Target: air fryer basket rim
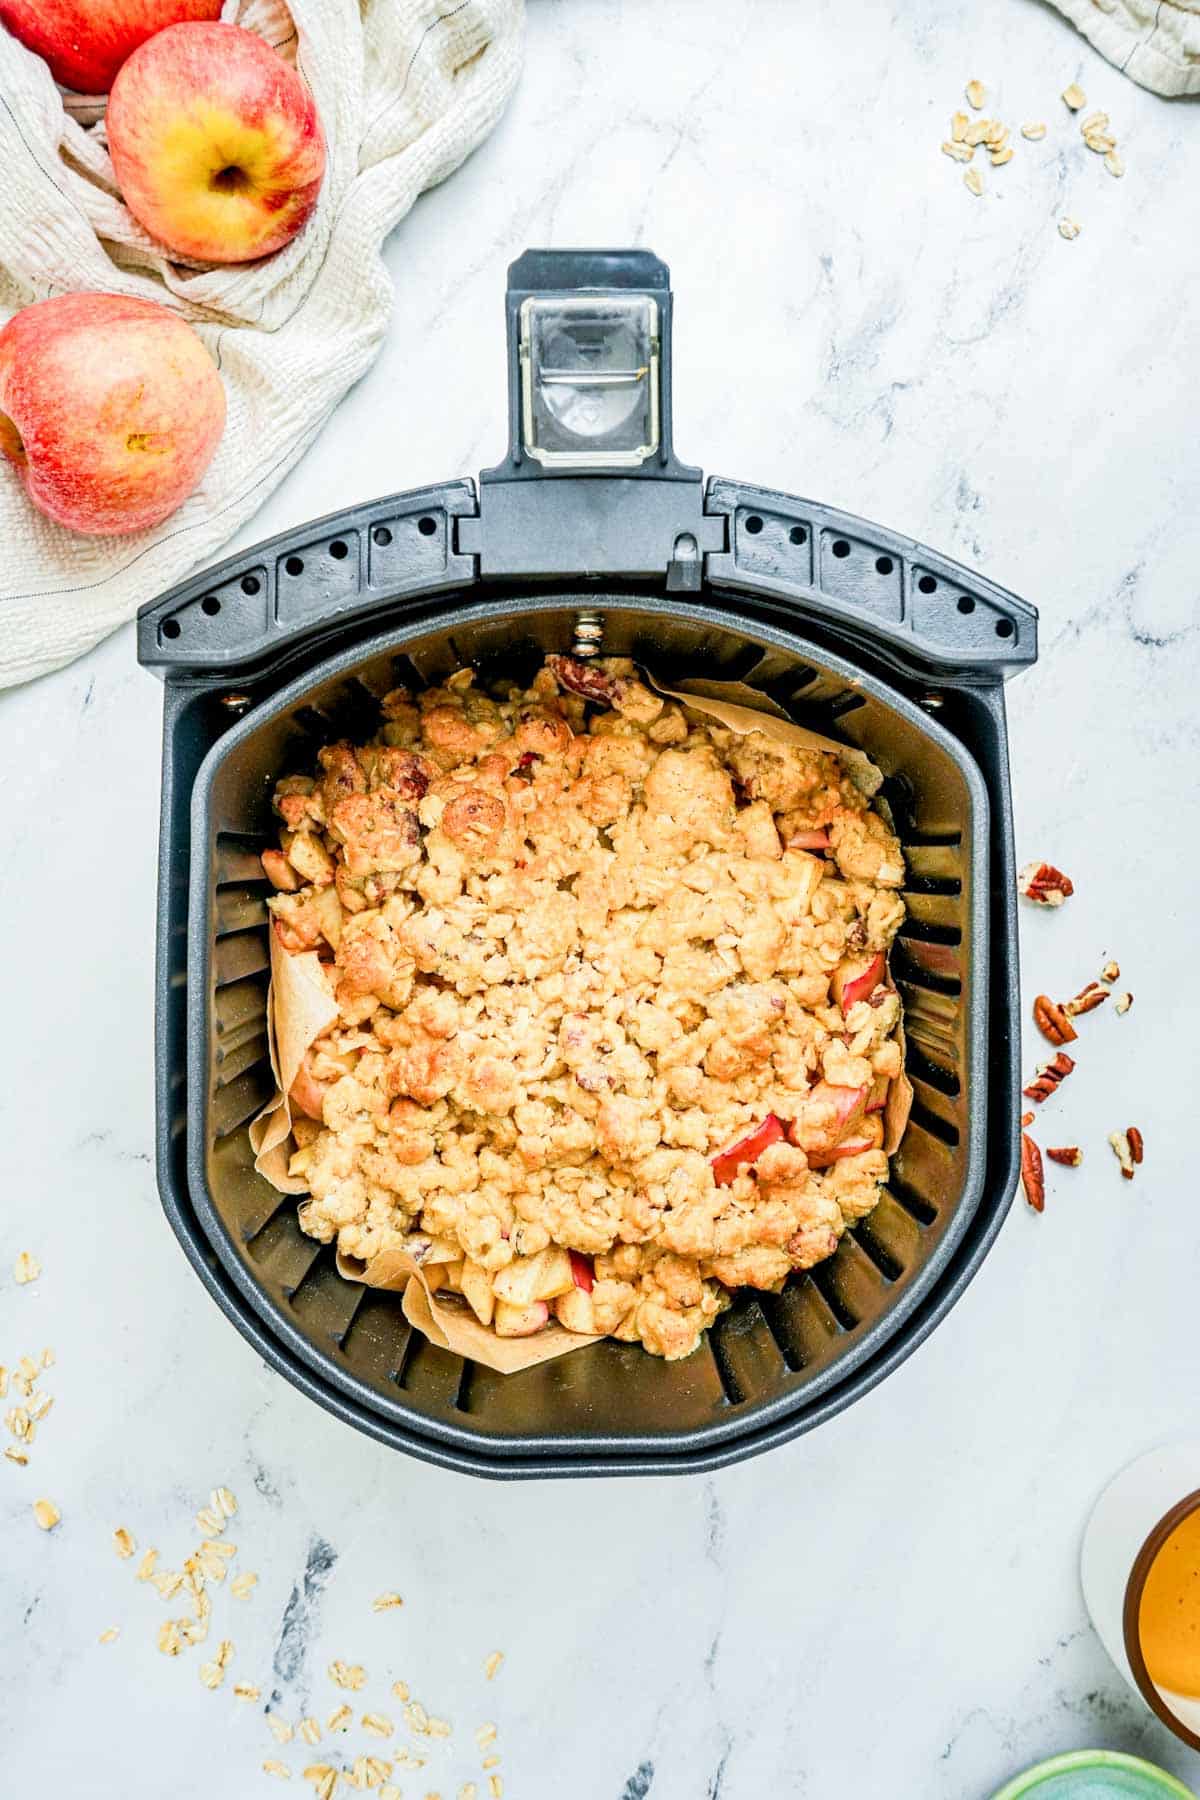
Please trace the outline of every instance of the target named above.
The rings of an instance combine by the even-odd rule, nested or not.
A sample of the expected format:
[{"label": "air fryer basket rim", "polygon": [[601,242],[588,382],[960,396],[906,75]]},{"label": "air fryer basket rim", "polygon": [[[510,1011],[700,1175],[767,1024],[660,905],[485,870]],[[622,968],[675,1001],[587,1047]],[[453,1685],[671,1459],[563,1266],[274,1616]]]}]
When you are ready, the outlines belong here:
[{"label": "air fryer basket rim", "polygon": [[[970,1090],[974,1097],[969,1119],[966,1182],[942,1238],[901,1296],[824,1370],[797,1392],[783,1393],[748,1408],[743,1416],[692,1430],[621,1438],[621,1454],[632,1458],[685,1457],[690,1467],[697,1452],[770,1431],[819,1399],[834,1394],[898,1333],[939,1282],[977,1211],[983,1190],[986,1137],[987,979],[989,945],[988,882],[972,884],[971,931],[977,970],[967,1042]],[[207,843],[209,804],[216,773],[227,756],[258,729],[302,701],[314,687],[373,658],[403,650],[406,644],[506,616],[571,610],[582,598],[571,589],[446,605],[343,646],[272,694],[225,731],[204,757],[192,791],[188,960],[190,969],[204,969],[211,922]],[[482,1456],[503,1463],[561,1455],[577,1468],[595,1454],[595,1437],[575,1435],[492,1437],[409,1409],[401,1391],[385,1398],[311,1343],[247,1269],[209,1194],[201,1134],[188,1131],[187,1178],[193,1209],[212,1248],[239,1292],[277,1341],[310,1370],[338,1389],[346,1402],[479,1462]],[[990,836],[990,800],[984,779],[966,747],[902,694],[829,650],[754,614],[740,595],[735,630],[749,641],[807,659],[866,692],[929,739],[953,761],[966,784],[972,815],[972,840],[986,846]],[[605,608],[677,618],[682,614],[728,633],[731,616],[706,599],[681,601],[637,593],[605,595]],[[207,1093],[210,1021],[208,987],[188,1013],[188,1089],[193,1099]]]}]

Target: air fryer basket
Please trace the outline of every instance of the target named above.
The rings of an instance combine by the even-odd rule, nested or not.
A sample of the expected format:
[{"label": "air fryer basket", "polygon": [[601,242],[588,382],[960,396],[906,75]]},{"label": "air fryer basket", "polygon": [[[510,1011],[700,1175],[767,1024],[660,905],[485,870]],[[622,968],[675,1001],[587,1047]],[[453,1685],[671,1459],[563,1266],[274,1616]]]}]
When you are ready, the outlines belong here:
[{"label": "air fryer basket", "polygon": [[[1032,609],[906,540],[807,502],[681,473],[670,452],[668,403],[663,443],[672,473],[643,496],[633,482],[592,475],[580,524],[579,477],[527,486],[511,519],[504,485],[476,497],[469,483],[392,498],[264,545],[144,610],[139,654],[167,672],[158,1022],[159,1172],[165,1207],[192,1260],[228,1315],[272,1362],[333,1411],[384,1440],[455,1467],[502,1475],[709,1468],[804,1430],[866,1389],[917,1343],[970,1278],[1007,1208],[1015,1178],[1015,931],[1002,676],[1036,655]],[[914,1113],[879,1207],[844,1238],[835,1256],[773,1295],[741,1293],[694,1356],[671,1365],[609,1340],[505,1378],[435,1348],[406,1324],[397,1297],[342,1282],[330,1251],[300,1233],[294,1203],[255,1174],[246,1128],[272,1089],[266,1039],[267,912],[259,853],[274,837],[269,795],[276,776],[310,764],[320,742],[374,730],[378,697],[399,681],[421,686],[471,664],[485,683],[532,671],[546,651],[602,646],[678,683],[739,679],[804,723],[866,749],[879,765],[908,862],[907,916],[891,960],[905,1006]],[[633,507],[647,528],[633,549],[594,526]],[[559,544],[565,567],[553,575],[547,539]],[[546,539],[530,528],[545,501]]]}]

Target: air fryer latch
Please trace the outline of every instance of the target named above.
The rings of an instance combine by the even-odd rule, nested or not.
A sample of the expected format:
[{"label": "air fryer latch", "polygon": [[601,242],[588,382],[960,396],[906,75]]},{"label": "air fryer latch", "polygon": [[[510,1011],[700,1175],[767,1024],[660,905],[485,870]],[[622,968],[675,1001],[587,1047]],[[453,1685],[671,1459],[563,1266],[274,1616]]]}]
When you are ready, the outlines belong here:
[{"label": "air fryer latch", "polygon": [[459,518],[456,541],[459,552],[478,558],[479,576],[653,576],[675,592],[699,592],[704,578],[704,556],[727,549],[725,519],[705,513],[702,473],[675,458],[672,434],[671,377],[672,298],[667,266],[647,251],[530,250],[510,266],[506,295],[510,442],[505,460],[481,475],[478,516]]}]

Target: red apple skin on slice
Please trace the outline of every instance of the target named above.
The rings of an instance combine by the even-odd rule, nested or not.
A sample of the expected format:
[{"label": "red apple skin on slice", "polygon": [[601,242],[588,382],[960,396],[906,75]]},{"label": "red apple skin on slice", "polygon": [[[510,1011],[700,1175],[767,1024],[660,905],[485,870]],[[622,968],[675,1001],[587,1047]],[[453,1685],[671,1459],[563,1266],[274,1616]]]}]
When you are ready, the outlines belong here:
[{"label": "red apple skin on slice", "polygon": [[843,965],[834,972],[831,982],[831,990],[833,997],[846,1015],[858,1001],[869,998],[884,978],[886,963],[884,955],[879,952],[863,965],[852,966],[849,970]]},{"label": "red apple skin on slice", "polygon": [[716,1185],[729,1185],[741,1167],[753,1164],[770,1144],[781,1141],[785,1135],[785,1125],[775,1114],[768,1114],[766,1119],[747,1135],[710,1159]]},{"label": "red apple skin on slice", "polygon": [[575,1287],[589,1295],[593,1290],[594,1280],[594,1269],[592,1259],[571,1249],[569,1253],[572,1279]]},{"label": "red apple skin on slice", "polygon": [[883,1122],[877,1115],[863,1120],[850,1135],[844,1138],[838,1143],[823,1150],[809,1152],[809,1167],[818,1170],[830,1166],[836,1161],[882,1148],[883,1140]]}]

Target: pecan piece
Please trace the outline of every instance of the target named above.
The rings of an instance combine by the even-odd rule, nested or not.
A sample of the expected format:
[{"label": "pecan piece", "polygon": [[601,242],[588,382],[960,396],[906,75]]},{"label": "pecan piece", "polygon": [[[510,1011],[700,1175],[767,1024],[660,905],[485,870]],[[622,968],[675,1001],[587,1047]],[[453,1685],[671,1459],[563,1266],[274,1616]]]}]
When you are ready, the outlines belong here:
[{"label": "pecan piece", "polygon": [[1060,1046],[1076,1039],[1078,1035],[1064,1009],[1045,995],[1038,995],[1033,1004],[1033,1017],[1043,1035],[1055,1046]]},{"label": "pecan piece", "polygon": [[1121,973],[1119,964],[1114,960],[1107,961],[1102,969],[1101,974],[1102,980],[1110,985],[1120,978]]},{"label": "pecan piece", "polygon": [[621,691],[621,683],[598,666],[564,655],[549,655],[545,661],[561,686],[582,697],[604,705],[612,706]]},{"label": "pecan piece", "polygon": [[1144,1159],[1144,1140],[1139,1128],[1132,1126],[1127,1128],[1126,1135],[1134,1165],[1140,1165]]},{"label": "pecan piece", "polygon": [[1032,862],[1025,865],[1019,872],[1017,879],[1019,892],[1033,903],[1044,906],[1057,907],[1074,892],[1073,884],[1065,874],[1054,866],[1044,862]]},{"label": "pecan piece", "polygon": [[1123,1178],[1131,1181],[1134,1176],[1135,1159],[1128,1132],[1115,1132],[1108,1135],[1108,1141],[1119,1161]]},{"label": "pecan piece", "polygon": [[1044,1211],[1045,1199],[1044,1171],[1041,1151],[1027,1133],[1021,1132],[1021,1180],[1027,1201],[1033,1210],[1040,1213]]},{"label": "pecan piece", "polygon": [[1083,1159],[1082,1150],[1078,1146],[1048,1147],[1044,1154],[1056,1163],[1067,1166],[1079,1166]]},{"label": "pecan piece", "polygon": [[1098,982],[1092,980],[1079,993],[1063,1004],[1063,1012],[1073,1017],[1087,1013],[1101,1005],[1109,996],[1110,990]]},{"label": "pecan piece", "polygon": [[1133,997],[1131,992],[1124,992],[1117,997],[1115,1004],[1115,1012],[1119,1015],[1126,1013],[1131,1007],[1133,1003]]},{"label": "pecan piece", "polygon": [[1047,1099],[1076,1066],[1072,1058],[1064,1051],[1060,1050],[1052,1060],[1040,1066],[1036,1079],[1023,1090],[1024,1095],[1040,1103]]},{"label": "pecan piece", "polygon": [[1022,1114],[1020,1122],[1023,1128],[1033,1124],[1035,1115],[1031,1110]]}]

